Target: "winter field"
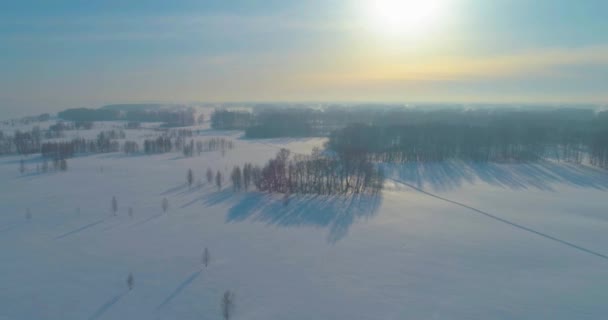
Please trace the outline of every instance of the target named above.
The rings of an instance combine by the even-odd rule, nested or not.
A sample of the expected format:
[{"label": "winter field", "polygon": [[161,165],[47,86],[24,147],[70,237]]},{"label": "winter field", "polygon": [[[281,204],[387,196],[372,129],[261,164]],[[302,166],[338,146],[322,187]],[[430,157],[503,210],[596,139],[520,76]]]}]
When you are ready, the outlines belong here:
[{"label": "winter field", "polygon": [[[226,289],[235,292],[235,319],[564,319],[604,319],[608,318],[608,172],[591,167],[554,162],[527,164],[479,164],[451,162],[386,167],[389,179],[380,195],[355,197],[293,196],[285,207],[281,195],[233,191],[228,178],[220,191],[203,177],[208,167],[228,177],[233,166],[249,162],[261,165],[285,147],[295,153],[309,153],[315,146],[323,146],[324,138],[247,140],[237,131],[214,131],[203,126],[195,139],[221,137],[233,139],[236,147],[222,155],[219,150],[188,158],[179,153],[151,155],[100,154],[71,158],[67,172],[36,173],[39,154],[27,157],[27,172],[19,173],[19,156],[0,157],[0,320],[43,319],[221,319],[220,300]],[[67,132],[68,137],[82,136],[93,138],[99,130],[118,124],[106,123],[91,130]],[[155,134],[151,128],[126,130],[127,138],[142,139]],[[190,168],[196,173],[194,187],[186,186],[186,172]],[[210,262],[206,268],[201,261],[204,248],[209,248]],[[111,214],[112,195],[117,198],[118,215]],[[126,278],[132,272],[134,279],[133,290],[127,289]],[[160,206],[164,197],[170,202],[166,214]]]}]

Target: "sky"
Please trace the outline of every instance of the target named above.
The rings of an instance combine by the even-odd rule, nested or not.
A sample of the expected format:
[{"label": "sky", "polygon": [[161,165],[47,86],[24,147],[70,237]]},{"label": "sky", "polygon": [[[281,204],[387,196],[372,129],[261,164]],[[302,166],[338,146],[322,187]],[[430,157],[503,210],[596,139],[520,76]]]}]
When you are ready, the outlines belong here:
[{"label": "sky", "polygon": [[576,103],[608,104],[608,1],[602,0],[353,0],[261,1],[155,0],[139,1],[123,0],[85,1],[63,0],[15,0],[3,2],[0,12],[0,118],[19,116],[77,107],[96,107],[111,103],[159,102],[382,102],[533,103],[567,104]]}]

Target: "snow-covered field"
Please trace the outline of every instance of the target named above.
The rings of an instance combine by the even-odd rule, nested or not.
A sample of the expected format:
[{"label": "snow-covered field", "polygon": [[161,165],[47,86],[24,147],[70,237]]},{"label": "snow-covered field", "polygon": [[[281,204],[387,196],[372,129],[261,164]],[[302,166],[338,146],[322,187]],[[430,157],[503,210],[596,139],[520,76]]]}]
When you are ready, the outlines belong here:
[{"label": "snow-covered field", "polygon": [[[184,184],[188,167],[202,180],[206,169],[222,170],[227,177],[232,167],[246,162],[261,163],[274,156],[280,146],[303,154],[323,144],[323,139],[243,140],[238,133],[205,131],[201,134],[234,138],[237,146],[222,157],[221,152],[209,152],[187,159],[176,153],[150,156],[128,156],[116,153],[70,158],[68,172],[38,174],[32,171],[33,160],[27,165],[31,173],[19,174],[19,157],[0,157],[0,319],[220,319],[220,299],[225,289],[236,292],[236,319],[608,319],[608,173],[593,168],[556,163],[476,165],[456,162],[425,165],[412,164],[387,168],[391,178],[380,196],[351,199],[336,197],[294,196],[285,208],[280,197],[257,193],[234,193],[228,184],[220,191],[208,184],[190,189]],[[207,269],[200,264],[204,247],[210,248],[211,261]],[[111,215],[111,196],[118,198],[119,216]],[[129,292],[125,279],[132,272],[136,284]],[[160,202],[166,197],[169,201],[169,211],[163,215]],[[29,208],[33,219],[27,221],[24,216]],[[127,214],[129,206],[135,211],[132,219]]]}]

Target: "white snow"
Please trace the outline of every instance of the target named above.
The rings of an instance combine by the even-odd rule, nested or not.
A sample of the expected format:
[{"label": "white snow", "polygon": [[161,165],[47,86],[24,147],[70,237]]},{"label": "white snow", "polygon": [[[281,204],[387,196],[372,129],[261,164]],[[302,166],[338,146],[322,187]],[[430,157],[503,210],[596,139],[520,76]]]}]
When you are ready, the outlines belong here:
[{"label": "white snow", "polygon": [[[0,157],[0,319],[220,319],[220,299],[225,289],[236,292],[236,319],[606,319],[608,315],[608,192],[608,173],[596,169],[551,162],[531,165],[500,164],[476,165],[455,162],[426,165],[411,164],[387,169],[391,177],[380,197],[352,199],[337,197],[294,196],[286,209],[279,196],[249,192],[233,193],[227,181],[222,192],[210,185],[190,189],[184,184],[188,167],[203,181],[206,169],[221,170],[227,178],[232,167],[246,162],[263,163],[283,147],[303,153],[323,144],[324,139],[293,139],[243,140],[238,132],[206,131],[201,138],[220,136],[234,138],[237,146],[223,157],[220,152],[208,152],[199,157],[185,158],[176,153],[148,156],[128,156],[116,153],[70,158],[66,173],[35,174],[31,162],[25,175],[18,173],[19,157]],[[206,246],[212,258],[208,268],[202,267],[201,256]],[[116,217],[111,214],[111,196],[118,198],[119,212]],[[163,215],[160,203],[165,196],[170,200],[169,212]],[[128,292],[126,279],[130,271],[134,276],[134,289]],[[33,218],[27,222],[24,215],[29,207]],[[132,220],[127,214],[129,206],[135,210]],[[402,183],[423,189],[424,193]]]}]

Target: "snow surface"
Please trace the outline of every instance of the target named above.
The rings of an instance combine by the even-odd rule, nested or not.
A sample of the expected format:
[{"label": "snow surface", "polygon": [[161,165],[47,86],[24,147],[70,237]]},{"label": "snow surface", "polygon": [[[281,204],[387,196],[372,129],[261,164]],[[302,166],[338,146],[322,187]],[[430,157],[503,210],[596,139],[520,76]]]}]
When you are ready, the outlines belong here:
[{"label": "snow surface", "polygon": [[[28,159],[28,174],[19,174],[19,157],[0,157],[0,319],[220,319],[220,298],[226,289],[236,292],[236,319],[608,319],[608,173],[588,167],[556,163],[479,165],[456,162],[386,167],[391,178],[381,196],[352,199],[340,197],[292,196],[289,207],[283,207],[281,197],[253,192],[233,193],[228,183],[221,192],[207,184],[189,189],[185,184],[186,170],[191,167],[202,181],[206,169],[222,170],[227,178],[232,167],[246,162],[263,163],[283,147],[303,154],[324,143],[324,139],[241,140],[240,133],[204,130],[201,138],[220,136],[234,138],[237,146],[222,157],[221,152],[208,152],[199,157],[185,158],[176,153],[150,156],[128,156],[118,153],[70,158],[68,172],[40,174],[32,172],[36,157]],[[201,255],[208,246],[212,260],[207,268],[202,266]],[[111,215],[111,197],[118,198],[119,216]],[[134,290],[128,291],[125,280],[130,272],[134,274]],[[160,203],[164,197],[169,198],[170,210],[163,215]],[[33,217],[29,222],[24,218],[28,207]],[[128,207],[134,208],[134,218],[127,216]]]}]

